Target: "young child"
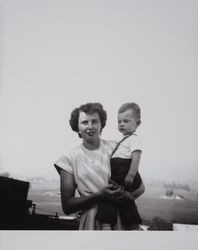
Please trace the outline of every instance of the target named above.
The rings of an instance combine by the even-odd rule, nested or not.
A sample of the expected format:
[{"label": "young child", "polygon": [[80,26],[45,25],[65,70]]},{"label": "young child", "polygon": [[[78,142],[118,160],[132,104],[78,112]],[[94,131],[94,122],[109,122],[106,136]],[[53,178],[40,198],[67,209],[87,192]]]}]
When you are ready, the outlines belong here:
[{"label": "young child", "polygon": [[141,142],[139,138],[135,133],[137,129],[141,122],[141,111],[139,107],[136,103],[125,103],[119,108],[118,113],[118,129],[123,135],[122,139],[116,146],[112,153],[110,158],[111,170],[111,181],[116,184],[122,186],[128,193],[128,201],[121,203],[114,203],[110,202],[102,203],[98,206],[98,210],[96,218],[100,222],[102,226],[102,230],[109,230],[113,229],[116,222],[118,213],[119,213],[122,225],[129,230],[139,229],[138,228],[141,223],[141,219],[134,201],[138,196],[144,192],[144,185],[138,172],[138,168],[140,160],[142,149]]}]

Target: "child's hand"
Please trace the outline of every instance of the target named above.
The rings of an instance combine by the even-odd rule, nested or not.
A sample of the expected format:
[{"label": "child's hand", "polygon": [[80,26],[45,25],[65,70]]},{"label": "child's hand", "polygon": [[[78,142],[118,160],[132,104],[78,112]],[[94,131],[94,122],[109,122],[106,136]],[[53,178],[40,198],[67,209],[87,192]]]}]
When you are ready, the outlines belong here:
[{"label": "child's hand", "polygon": [[125,186],[128,188],[132,187],[134,179],[134,176],[130,174],[127,174],[126,178],[125,179]]}]

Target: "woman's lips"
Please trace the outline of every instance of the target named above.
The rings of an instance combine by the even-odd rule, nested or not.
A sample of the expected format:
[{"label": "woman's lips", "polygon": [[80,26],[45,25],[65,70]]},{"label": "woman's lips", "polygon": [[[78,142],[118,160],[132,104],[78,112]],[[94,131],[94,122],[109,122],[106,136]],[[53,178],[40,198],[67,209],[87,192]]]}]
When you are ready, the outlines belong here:
[{"label": "woman's lips", "polygon": [[86,133],[90,136],[92,136],[96,133],[94,132],[88,132]]}]

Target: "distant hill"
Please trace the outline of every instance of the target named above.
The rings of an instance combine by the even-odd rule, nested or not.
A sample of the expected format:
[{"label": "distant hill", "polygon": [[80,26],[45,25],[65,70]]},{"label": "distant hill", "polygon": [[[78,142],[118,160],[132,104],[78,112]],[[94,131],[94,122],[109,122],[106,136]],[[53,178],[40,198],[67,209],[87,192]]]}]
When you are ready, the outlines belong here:
[{"label": "distant hill", "polygon": [[60,188],[60,184],[59,180],[55,179],[53,179],[45,177],[33,177],[25,179],[29,182],[30,182],[30,188],[37,189],[58,189]]},{"label": "distant hill", "polygon": [[147,166],[145,162],[142,166],[141,165],[140,172],[144,181],[148,183],[151,183],[159,181],[162,182],[174,182],[178,184],[178,183],[187,184],[193,189],[198,189],[198,163],[187,163],[181,162],[183,163],[172,163],[148,164]]},{"label": "distant hill", "polygon": [[[151,163],[141,162],[140,169],[140,173],[145,183],[150,184],[161,185],[162,182],[173,182],[181,184],[185,184],[189,185],[191,189],[198,190],[198,162],[180,162],[182,163],[176,162],[177,163],[169,162],[164,162],[157,163]],[[27,177],[19,175],[12,176],[11,174],[7,173],[1,173],[8,175],[12,178],[21,179],[19,180],[29,181],[31,187],[35,188],[54,189],[60,189],[60,181],[58,175],[50,177],[46,174],[46,176],[31,176]]]}]

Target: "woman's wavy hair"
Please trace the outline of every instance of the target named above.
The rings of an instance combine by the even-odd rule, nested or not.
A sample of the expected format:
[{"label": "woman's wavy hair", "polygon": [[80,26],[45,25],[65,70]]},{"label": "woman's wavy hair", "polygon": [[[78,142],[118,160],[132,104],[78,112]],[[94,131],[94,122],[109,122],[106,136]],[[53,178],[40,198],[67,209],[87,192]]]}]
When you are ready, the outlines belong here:
[{"label": "woman's wavy hair", "polygon": [[101,125],[101,131],[102,133],[102,129],[105,127],[107,118],[107,114],[105,110],[103,109],[103,105],[99,103],[87,103],[83,105],[82,104],[79,108],[75,108],[71,113],[70,119],[69,122],[71,127],[73,131],[77,132],[79,136],[81,139],[81,135],[78,133],[79,131],[78,124],[79,116],[80,112],[85,112],[83,113],[89,114],[98,113],[100,119]]}]

